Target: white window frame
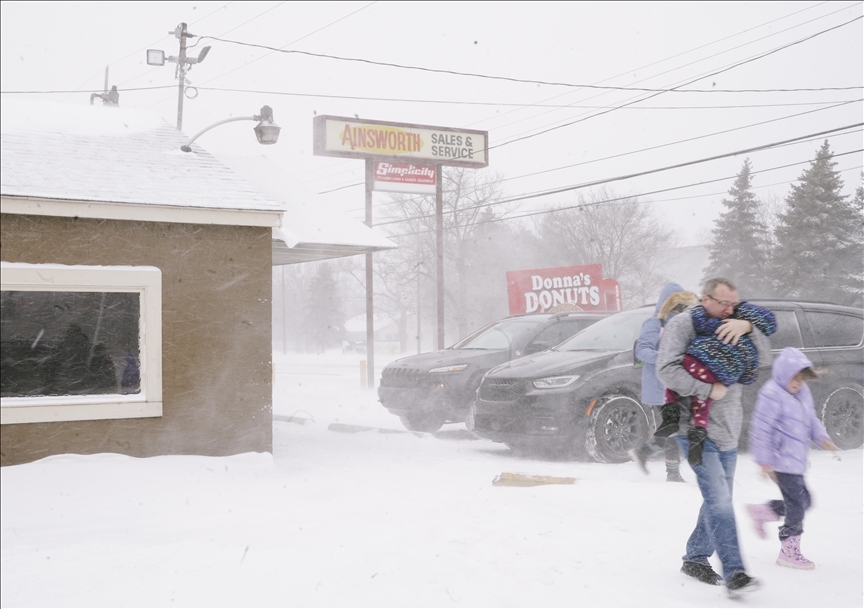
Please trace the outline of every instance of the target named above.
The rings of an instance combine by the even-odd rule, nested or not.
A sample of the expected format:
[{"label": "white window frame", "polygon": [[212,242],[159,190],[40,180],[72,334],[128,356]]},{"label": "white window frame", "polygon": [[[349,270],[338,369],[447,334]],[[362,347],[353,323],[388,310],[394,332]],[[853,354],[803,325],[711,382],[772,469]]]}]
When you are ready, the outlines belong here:
[{"label": "white window frame", "polygon": [[140,298],[139,347],[141,389],[139,393],[126,395],[116,394],[78,396],[36,396],[0,398],[0,424],[7,424],[156,417],[162,417],[162,370],[161,269],[148,266],[70,266],[58,264],[35,264],[0,262],[2,291],[112,292],[137,292]]}]

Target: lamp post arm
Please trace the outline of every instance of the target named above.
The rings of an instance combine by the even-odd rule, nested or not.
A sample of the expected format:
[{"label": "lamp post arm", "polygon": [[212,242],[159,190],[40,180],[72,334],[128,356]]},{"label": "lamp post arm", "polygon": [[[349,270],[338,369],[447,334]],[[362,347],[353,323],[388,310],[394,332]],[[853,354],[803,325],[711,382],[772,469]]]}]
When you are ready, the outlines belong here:
[{"label": "lamp post arm", "polygon": [[255,116],[235,117],[222,120],[214,123],[203,129],[193,136],[186,145],[180,148],[185,152],[191,152],[191,144],[203,134],[212,129],[223,124],[231,122],[247,120],[259,120],[260,116]]}]

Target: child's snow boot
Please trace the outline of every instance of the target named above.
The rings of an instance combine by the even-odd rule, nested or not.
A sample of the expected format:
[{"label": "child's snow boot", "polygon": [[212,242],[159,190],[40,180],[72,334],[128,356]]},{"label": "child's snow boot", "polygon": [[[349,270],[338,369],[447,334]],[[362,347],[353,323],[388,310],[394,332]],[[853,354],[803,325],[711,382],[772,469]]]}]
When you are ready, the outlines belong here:
[{"label": "child's snow boot", "polygon": [[767,535],[763,525],[767,522],[771,522],[779,520],[779,515],[767,504],[747,504],[747,511],[751,518],[757,535],[762,539],[766,539]]},{"label": "child's snow boot", "polygon": [[707,429],[700,427],[695,427],[688,431],[687,437],[689,441],[688,460],[691,466],[697,466],[702,465],[702,460],[704,441],[707,436]]},{"label": "child's snow boot", "polygon": [[781,549],[778,557],[776,563],[781,566],[797,569],[806,570],[811,570],[815,569],[815,563],[809,560],[802,555],[800,549],[800,535],[796,536],[791,536],[781,541]]},{"label": "child's snow boot", "polygon": [[654,434],[655,437],[668,437],[677,432],[679,428],[680,412],[679,406],[677,402],[672,402],[662,405],[661,410],[662,420]]},{"label": "child's snow boot", "polygon": [[629,451],[629,455],[633,461],[637,463],[642,471],[647,475],[649,472],[647,466],[648,461],[655,451],[650,442],[649,442]]}]

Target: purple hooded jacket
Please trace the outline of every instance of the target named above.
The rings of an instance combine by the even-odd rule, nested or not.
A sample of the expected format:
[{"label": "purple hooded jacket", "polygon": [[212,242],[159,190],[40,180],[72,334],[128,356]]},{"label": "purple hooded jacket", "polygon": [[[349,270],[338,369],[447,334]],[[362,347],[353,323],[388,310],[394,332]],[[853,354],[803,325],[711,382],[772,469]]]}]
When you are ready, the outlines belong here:
[{"label": "purple hooded jacket", "polygon": [[806,384],[794,395],[789,393],[786,388],[789,381],[800,371],[814,365],[798,348],[786,347],[775,360],[772,367],[772,378],[763,385],[759,392],[749,431],[749,452],[757,463],[768,465],[776,472],[803,475],[807,468],[811,440],[819,446],[822,441],[830,439],[825,429],[817,418],[814,409],[812,395]]}]

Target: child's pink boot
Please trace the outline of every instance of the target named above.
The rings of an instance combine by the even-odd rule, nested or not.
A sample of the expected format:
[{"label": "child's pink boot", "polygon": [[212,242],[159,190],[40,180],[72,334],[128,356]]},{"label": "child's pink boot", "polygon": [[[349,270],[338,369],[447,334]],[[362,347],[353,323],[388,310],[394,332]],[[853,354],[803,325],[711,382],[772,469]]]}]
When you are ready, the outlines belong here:
[{"label": "child's pink boot", "polygon": [[755,530],[761,539],[766,539],[767,535],[764,528],[765,523],[779,520],[779,517],[769,505],[765,504],[748,504],[746,508],[753,522]]},{"label": "child's pink boot", "polygon": [[781,541],[781,550],[776,562],[778,565],[791,568],[805,570],[811,570],[815,569],[815,563],[809,560],[802,555],[800,549],[800,535],[798,536],[793,536]]}]

